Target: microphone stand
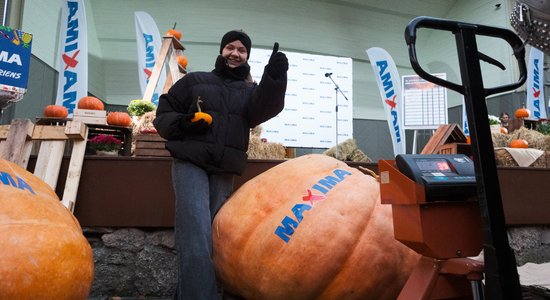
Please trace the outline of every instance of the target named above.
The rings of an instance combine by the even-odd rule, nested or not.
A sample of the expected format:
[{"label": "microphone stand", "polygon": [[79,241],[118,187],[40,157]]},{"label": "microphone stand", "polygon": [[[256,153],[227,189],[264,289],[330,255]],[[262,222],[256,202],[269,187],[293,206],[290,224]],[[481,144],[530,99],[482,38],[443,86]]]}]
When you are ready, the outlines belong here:
[{"label": "microphone stand", "polygon": [[335,87],[334,89],[335,91],[335,100],[336,104],[335,106],[336,120],[335,125],[336,135],[336,139],[335,156],[337,160],[338,158],[338,93],[340,92],[347,101],[349,101],[345,94],[343,93],[336,82],[331,78],[332,73],[326,73],[325,76],[326,77],[330,78]]}]

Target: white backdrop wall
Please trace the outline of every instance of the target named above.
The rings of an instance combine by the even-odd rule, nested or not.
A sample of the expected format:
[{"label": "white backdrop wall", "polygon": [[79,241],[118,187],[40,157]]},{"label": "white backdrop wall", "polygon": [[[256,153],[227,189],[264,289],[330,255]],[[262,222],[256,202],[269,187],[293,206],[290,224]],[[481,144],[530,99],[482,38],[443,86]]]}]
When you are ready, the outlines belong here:
[{"label": "white backdrop wall", "polygon": [[[272,142],[279,142],[286,146],[293,147],[329,148],[353,136],[353,81],[352,62],[351,58],[336,57],[287,52],[286,55],[289,61],[288,81],[284,109],[280,114],[262,125],[262,137]],[[264,67],[267,63],[273,50],[253,49],[250,58],[251,72],[255,81],[260,82]],[[336,94],[336,85],[340,91]],[[325,75],[330,74],[330,78]]]}]

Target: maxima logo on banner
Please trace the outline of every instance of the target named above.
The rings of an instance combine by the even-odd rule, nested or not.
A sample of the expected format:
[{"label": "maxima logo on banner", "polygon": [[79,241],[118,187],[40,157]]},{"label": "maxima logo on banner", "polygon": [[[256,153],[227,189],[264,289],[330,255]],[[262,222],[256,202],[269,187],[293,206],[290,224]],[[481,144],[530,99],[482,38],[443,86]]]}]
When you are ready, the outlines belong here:
[{"label": "maxima logo on banner", "polygon": [[59,76],[56,104],[66,106],[71,115],[79,99],[87,95],[88,79],[88,63],[87,30],[84,4],[82,0],[76,1],[66,1],[63,6],[61,15],[60,54],[60,59],[58,68]]},{"label": "maxima logo on banner", "polygon": [[526,109],[529,109],[532,113],[529,118],[531,120],[547,119],[546,108],[544,102],[544,89],[542,83],[544,79],[543,74],[544,53],[533,46],[530,51],[528,68]]},{"label": "maxima logo on banner", "polygon": [[383,102],[386,114],[388,124],[392,138],[394,154],[404,154],[406,151],[405,137],[402,131],[403,125],[401,114],[401,86],[396,66],[392,58],[384,49],[374,47],[366,50],[368,56],[372,66]]}]

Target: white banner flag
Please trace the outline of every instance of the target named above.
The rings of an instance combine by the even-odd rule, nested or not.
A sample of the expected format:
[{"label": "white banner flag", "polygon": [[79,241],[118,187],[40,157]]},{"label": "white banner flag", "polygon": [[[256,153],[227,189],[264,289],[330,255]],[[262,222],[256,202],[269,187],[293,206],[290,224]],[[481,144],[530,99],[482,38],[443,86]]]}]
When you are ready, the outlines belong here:
[{"label": "white banner flag", "polygon": [[526,84],[527,99],[525,104],[527,109],[531,110],[531,113],[528,119],[531,120],[547,119],[546,107],[544,101],[544,64],[544,53],[540,50],[534,47],[531,47],[528,63],[527,74],[527,86]]},{"label": "white banner flag", "polygon": [[[144,94],[161,47],[162,43],[161,37],[157,25],[151,16],[144,12],[139,11],[135,13],[135,20],[136,36],[138,59],[138,67],[139,81],[142,95]],[[165,68],[163,67],[157,86],[151,100],[156,105],[158,105],[159,96],[162,92],[166,78]]]},{"label": "white banner flag", "polygon": [[57,92],[56,104],[66,106],[70,115],[71,115],[79,99],[88,95],[88,53],[86,15],[85,10],[84,0],[63,0],[60,29],[60,42],[59,47],[60,51],[58,59],[58,72],[59,76]]},{"label": "white banner flag", "polygon": [[375,75],[385,110],[386,116],[392,139],[393,147],[395,155],[406,153],[405,133],[403,128],[402,107],[402,95],[400,79],[396,66],[391,56],[382,48],[373,47],[366,50],[368,56]]}]

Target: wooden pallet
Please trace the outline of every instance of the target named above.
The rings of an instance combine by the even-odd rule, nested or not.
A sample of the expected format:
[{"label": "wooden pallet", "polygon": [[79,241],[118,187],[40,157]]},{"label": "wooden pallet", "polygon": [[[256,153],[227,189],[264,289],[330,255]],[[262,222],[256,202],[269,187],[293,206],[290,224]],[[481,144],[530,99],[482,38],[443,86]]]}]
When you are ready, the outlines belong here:
[{"label": "wooden pallet", "polygon": [[0,126],[0,158],[8,160],[26,169],[27,167],[30,155],[34,146],[39,147],[36,164],[34,170],[34,175],[41,179],[55,190],[57,183],[63,155],[67,142],[72,142],[72,148],[70,161],[61,203],[73,213],[75,204],[88,135],[88,128],[84,123],[76,121],[66,121],[66,124],[61,126],[43,125],[34,125],[29,119],[14,119],[10,125],[4,125]]},{"label": "wooden pallet", "polygon": [[161,137],[157,134],[137,134],[134,138],[136,143],[135,147],[134,156],[138,156],[169,157],[171,156],[168,150],[165,149],[165,144],[166,140]]}]

